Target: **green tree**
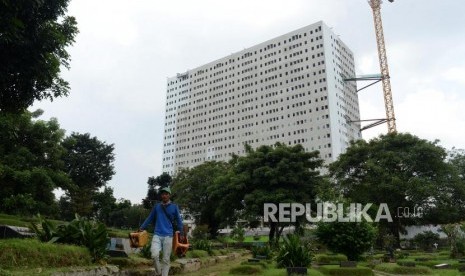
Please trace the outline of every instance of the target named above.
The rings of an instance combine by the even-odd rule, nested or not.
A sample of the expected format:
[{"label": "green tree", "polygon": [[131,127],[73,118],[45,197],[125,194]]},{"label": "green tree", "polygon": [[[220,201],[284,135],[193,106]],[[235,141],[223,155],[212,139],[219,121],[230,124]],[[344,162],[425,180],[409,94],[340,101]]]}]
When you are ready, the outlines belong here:
[{"label": "green tree", "polygon": [[398,208],[408,208],[412,213],[420,207],[427,213],[439,208],[448,196],[456,191],[462,193],[462,189],[454,179],[453,172],[450,167],[445,161],[447,155],[445,150],[437,145],[437,141],[431,142],[409,134],[395,133],[380,136],[368,142],[361,140],[355,142],[334,162],[330,166],[330,173],[335,181],[336,189],[342,191],[343,195],[355,202],[364,204],[369,203],[376,205],[387,203],[391,212],[393,223],[384,220],[380,221],[380,232],[393,234],[399,241],[399,233],[403,230],[403,226],[415,223],[422,219],[421,217],[412,218],[397,214]]},{"label": "green tree", "polygon": [[434,247],[434,244],[440,242],[440,235],[431,231],[425,231],[421,233],[419,233],[413,238],[414,242],[418,245],[425,251],[432,251]]},{"label": "green tree", "polygon": [[103,191],[97,191],[93,196],[92,204],[93,208],[93,217],[109,226],[110,221],[109,219],[112,211],[116,210],[117,206],[116,199],[113,194],[113,188],[109,187],[104,187]]},{"label": "green tree", "polygon": [[146,209],[141,205],[127,205],[128,202],[124,200],[118,200],[116,209],[110,213],[109,226],[124,228],[129,229],[138,229],[150,212],[151,211]]},{"label": "green tree", "polygon": [[72,220],[75,216],[71,202],[71,199],[68,192],[61,196],[58,201],[58,209],[59,207],[58,217],[62,220]]},{"label": "green tree", "polygon": [[335,253],[341,253],[346,255],[349,260],[358,261],[361,255],[372,247],[376,236],[376,228],[366,221],[354,222],[339,222],[322,222],[318,224],[315,234],[319,240]]},{"label": "green tree", "polygon": [[64,164],[61,158],[65,151],[61,144],[65,133],[60,127],[56,119],[45,121],[36,119],[43,113],[39,110],[33,113],[27,112],[20,114],[0,114],[0,207],[3,212],[28,214],[40,212],[53,215],[55,211],[55,197],[52,191],[57,188],[67,189],[71,182],[64,170]]},{"label": "green tree", "polygon": [[465,151],[463,150],[453,148],[447,155],[446,162],[450,171],[447,179],[441,185],[437,186],[437,191],[432,208],[429,208],[423,219],[424,223],[441,224],[445,224],[459,222],[465,220]]},{"label": "green tree", "polygon": [[149,177],[147,182],[148,186],[147,196],[143,200],[143,206],[147,209],[151,209],[154,205],[157,200],[160,200],[158,196],[158,190],[163,187],[167,187],[171,186],[172,178],[168,173],[165,172],[160,175],[156,177]]},{"label": "green tree", "polygon": [[[288,202],[311,203],[315,199],[317,188],[323,182],[318,170],[323,164],[318,152],[305,152],[304,148],[300,145],[290,147],[277,142],[274,146],[260,146],[254,150],[250,146],[246,146],[247,155],[240,157],[234,157],[231,161],[232,169],[218,179],[214,192],[221,199],[216,208],[217,215],[227,219],[236,219],[240,215],[253,220],[263,215],[263,208],[265,203],[272,203],[276,204]],[[269,221],[270,230],[269,237],[270,243],[276,242],[279,238],[285,224]]]},{"label": "green tree", "polygon": [[90,137],[90,134],[85,134],[73,133],[64,139],[63,146],[67,151],[63,158],[65,165],[67,171],[74,184],[68,190],[67,194],[71,200],[72,211],[82,216],[89,216],[92,212],[92,201],[99,188],[104,187],[114,174],[114,168],[113,164],[115,156],[113,152],[114,148],[113,144],[108,145],[104,142],[100,141],[95,137]]},{"label": "green tree", "polygon": [[464,237],[463,233],[461,230],[461,226],[458,222],[453,224],[449,224],[443,225],[441,227],[441,231],[445,233],[447,236],[447,240],[450,247],[450,256],[451,258],[455,258],[459,256],[459,251],[458,244]]},{"label": "green tree", "polygon": [[448,155],[449,155],[448,161],[453,167],[456,171],[457,175],[460,179],[460,180],[465,181],[465,150],[463,149],[452,148]]},{"label": "green tree", "polygon": [[214,187],[216,179],[225,173],[229,168],[228,163],[224,162],[210,161],[192,168],[184,168],[179,171],[178,172],[173,180],[173,192],[176,196],[176,201],[183,209],[194,216],[197,225],[208,225],[209,229],[210,237],[216,237],[222,220],[215,213],[215,208],[211,208],[221,199],[212,195],[211,190]]},{"label": "green tree", "polygon": [[68,83],[59,76],[61,64],[68,69],[70,57],[66,48],[74,42],[74,38],[78,31],[75,18],[66,15],[67,8],[69,0],[50,1],[28,0],[30,1],[2,0],[0,6],[0,112],[18,112],[26,110],[36,100],[48,99],[53,100],[53,98],[68,95],[69,87]]}]

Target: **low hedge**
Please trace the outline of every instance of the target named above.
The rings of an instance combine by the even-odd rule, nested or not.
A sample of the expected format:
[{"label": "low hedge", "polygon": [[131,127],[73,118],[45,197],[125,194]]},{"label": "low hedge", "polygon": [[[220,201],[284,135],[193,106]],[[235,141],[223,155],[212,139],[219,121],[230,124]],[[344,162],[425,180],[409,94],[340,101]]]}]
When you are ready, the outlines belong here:
[{"label": "low hedge", "polygon": [[0,240],[0,267],[7,269],[15,268],[14,269],[25,267],[33,268],[48,267],[46,268],[73,266],[83,266],[92,264],[91,256],[87,248],[71,245],[44,243],[34,239],[7,239],[3,240]]},{"label": "low hedge", "polygon": [[342,261],[346,261],[348,260],[346,256],[342,254],[316,254],[314,258],[315,262],[319,264],[338,264]]},{"label": "low hedge", "polygon": [[209,257],[210,255],[207,251],[203,250],[189,250],[186,255],[187,258],[198,258]]},{"label": "low hedge", "polygon": [[430,268],[423,266],[417,266],[413,267],[405,266],[400,266],[397,264],[388,264],[384,263],[375,266],[375,270],[376,270],[388,273],[403,275],[424,275],[431,274],[432,270]]},{"label": "low hedge", "polygon": [[416,262],[412,261],[400,260],[402,261],[398,261],[396,262],[399,266],[403,266],[414,267],[418,264]]},{"label": "low hedge", "polygon": [[318,269],[325,275],[338,276],[348,276],[346,275],[354,276],[373,276],[374,274],[372,270],[368,268],[364,267],[357,267],[353,268],[345,267],[339,267],[323,266]]},{"label": "low hedge", "polygon": [[217,249],[212,249],[210,253],[211,256],[218,256],[222,255],[221,251]]},{"label": "low hedge", "polygon": [[239,265],[241,266],[234,267],[230,269],[229,273],[233,275],[246,275],[261,274],[262,270],[260,266],[246,265]]},{"label": "low hedge", "polygon": [[232,252],[231,250],[224,248],[223,249],[219,249],[220,255],[226,255]]},{"label": "low hedge", "polygon": [[265,262],[259,261],[261,262],[254,262],[244,261],[239,264],[242,265],[258,266],[264,269],[267,269],[268,267],[268,266]]},{"label": "low hedge", "polygon": [[417,265],[428,267],[434,269],[436,265],[443,264],[445,263],[449,265],[451,269],[458,269],[462,265],[457,262],[451,261],[449,260],[445,261],[435,260],[431,260],[433,261],[416,262]]}]

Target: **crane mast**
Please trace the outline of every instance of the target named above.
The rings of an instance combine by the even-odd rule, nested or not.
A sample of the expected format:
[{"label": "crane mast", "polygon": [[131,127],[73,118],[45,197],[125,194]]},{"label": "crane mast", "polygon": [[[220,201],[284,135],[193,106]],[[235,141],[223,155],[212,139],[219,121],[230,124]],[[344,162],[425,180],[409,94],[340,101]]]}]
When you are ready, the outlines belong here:
[{"label": "crane mast", "polygon": [[[380,12],[382,0],[367,0],[372,9],[373,13],[374,22],[377,44],[380,66],[382,82],[385,105],[386,116],[388,128],[388,133],[396,132],[396,127],[394,109],[391,88],[390,79],[385,46],[383,30],[381,16],[381,12]],[[394,0],[388,0],[392,2]]]}]

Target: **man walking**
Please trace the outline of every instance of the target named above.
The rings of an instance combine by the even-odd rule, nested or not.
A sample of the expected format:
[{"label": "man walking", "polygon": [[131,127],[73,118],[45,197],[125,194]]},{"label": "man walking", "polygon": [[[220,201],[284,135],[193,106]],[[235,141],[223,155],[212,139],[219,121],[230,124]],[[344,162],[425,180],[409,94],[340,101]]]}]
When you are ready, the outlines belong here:
[{"label": "man walking", "polygon": [[[165,187],[160,190],[162,202],[154,206],[151,212],[140,228],[141,231],[145,229],[150,223],[154,223],[154,233],[151,246],[151,253],[154,260],[155,274],[157,275],[168,276],[170,265],[170,257],[172,249],[172,242],[174,231],[175,230],[173,225],[174,223],[182,236],[183,225],[178,206],[170,201],[171,191],[169,187]],[[161,267],[159,257],[160,251],[163,252],[161,263]]]}]

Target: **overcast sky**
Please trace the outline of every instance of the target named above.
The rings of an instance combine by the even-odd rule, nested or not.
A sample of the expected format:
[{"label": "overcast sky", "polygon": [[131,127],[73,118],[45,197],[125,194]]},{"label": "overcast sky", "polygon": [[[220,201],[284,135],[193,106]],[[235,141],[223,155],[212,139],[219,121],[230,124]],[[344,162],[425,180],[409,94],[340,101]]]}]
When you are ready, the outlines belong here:
[{"label": "overcast sky", "polygon": [[[73,46],[69,50],[72,59],[70,71],[63,70],[62,77],[70,82],[71,92],[69,97],[38,103],[33,108],[42,108],[45,112],[41,119],[57,118],[61,126],[69,134],[73,132],[88,133],[109,144],[114,144],[116,157],[115,166],[116,174],[108,185],[114,188],[115,197],[128,199],[139,204],[147,192],[147,177],[160,175],[163,143],[165,91],[167,78],[316,22],[322,20],[354,51],[357,75],[380,73],[371,8],[365,0],[236,0],[232,1],[206,0],[71,0],[68,13],[76,17],[80,31]],[[394,4],[385,0],[381,9],[390,73],[397,127],[398,132],[408,132],[428,140],[438,139],[445,148],[465,148],[465,9],[465,0],[395,0]],[[386,118],[381,83],[359,93],[361,119]],[[361,132],[366,140],[387,132],[387,124]]]}]

